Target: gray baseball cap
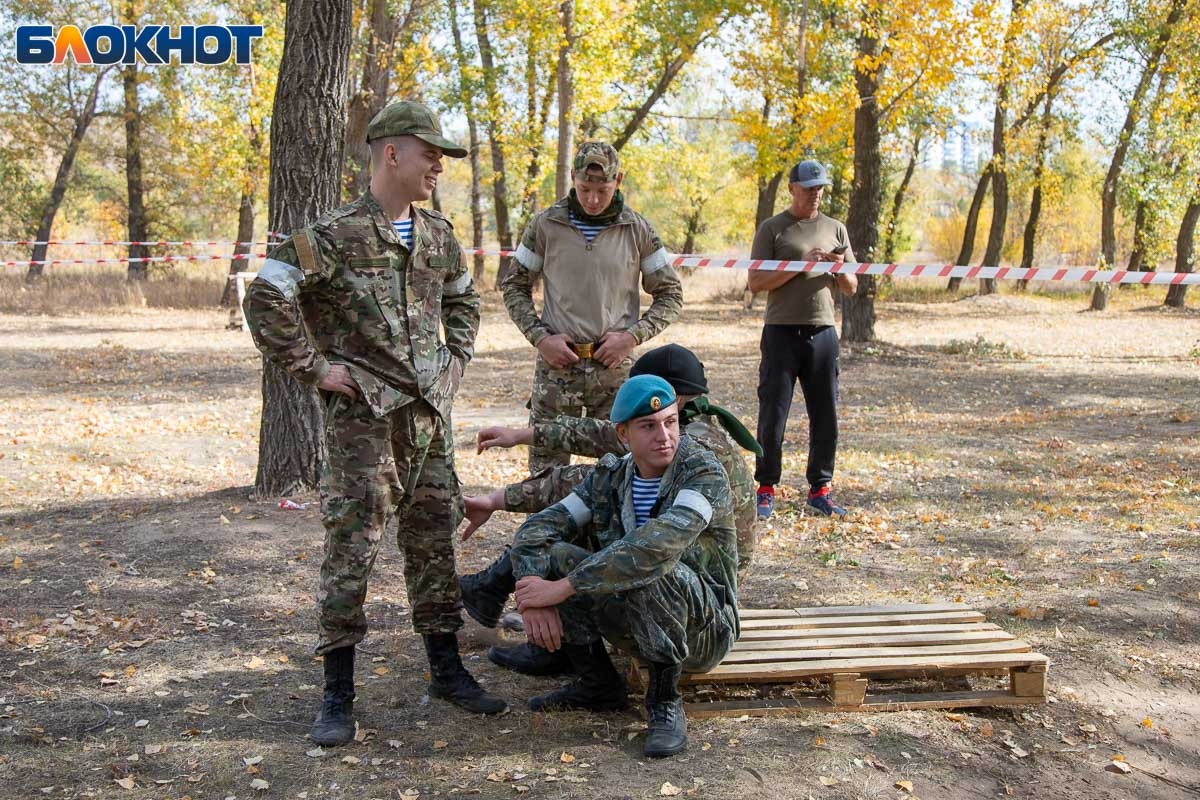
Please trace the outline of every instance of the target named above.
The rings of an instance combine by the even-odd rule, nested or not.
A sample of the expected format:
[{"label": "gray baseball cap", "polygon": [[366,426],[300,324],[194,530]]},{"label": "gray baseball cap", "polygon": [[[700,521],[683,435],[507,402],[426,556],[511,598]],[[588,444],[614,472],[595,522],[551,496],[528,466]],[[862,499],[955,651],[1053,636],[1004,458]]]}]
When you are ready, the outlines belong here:
[{"label": "gray baseball cap", "polygon": [[812,188],[818,186],[832,186],[826,169],[820,162],[813,160],[804,160],[795,165],[789,173],[789,182],[798,184],[804,188]]}]

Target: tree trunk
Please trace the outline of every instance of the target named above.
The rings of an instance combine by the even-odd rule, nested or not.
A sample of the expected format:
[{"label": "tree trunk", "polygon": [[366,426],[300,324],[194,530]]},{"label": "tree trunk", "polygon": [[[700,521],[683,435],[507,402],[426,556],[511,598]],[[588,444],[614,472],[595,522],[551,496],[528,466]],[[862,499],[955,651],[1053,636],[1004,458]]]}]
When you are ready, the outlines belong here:
[{"label": "tree trunk", "polygon": [[536,46],[532,30],[529,34],[526,68],[526,90],[527,94],[526,133],[529,153],[526,169],[526,178],[521,201],[520,227],[522,231],[539,209],[538,193],[542,175],[542,156],[544,135],[548,125],[550,110],[558,85],[556,77],[551,75],[543,91],[539,94],[538,58],[542,55]]},{"label": "tree trunk", "polygon": [[[506,115],[505,105],[497,87],[496,72],[486,13],[485,0],[473,0],[473,12],[487,107],[487,128],[492,167],[492,193],[497,235],[501,249],[510,251],[513,246],[507,188],[505,178],[505,157],[503,149],[503,134],[500,123],[501,118]],[[497,277],[497,285],[506,277],[511,267],[511,257],[501,257]]]},{"label": "tree trunk", "polygon": [[[1141,116],[1142,106],[1156,72],[1186,5],[1186,0],[1172,0],[1167,16],[1157,35],[1145,67],[1129,103],[1126,116],[1102,187],[1101,256],[1105,268],[1112,268],[1116,262],[1116,244],[1115,217],[1120,179],[1129,146]],[[1106,283],[1096,283],[1094,288],[1091,305],[1092,310],[1104,310],[1107,306],[1110,285]]]},{"label": "tree trunk", "polygon": [[[136,64],[125,66],[122,71],[124,96],[125,148],[127,195],[127,228],[129,241],[141,242],[148,240],[148,229],[144,198],[144,187],[142,175],[141,142],[141,118],[138,91],[138,68]],[[127,278],[131,280],[145,280],[148,276],[148,262],[131,259],[143,259],[149,255],[149,247],[134,244],[129,246],[128,253],[131,260],[127,266]]]},{"label": "tree trunk", "polygon": [[[1192,273],[1194,268],[1194,243],[1197,223],[1200,218],[1200,196],[1195,196],[1190,201],[1184,214],[1177,239],[1175,273]],[[1184,308],[1188,286],[1181,284],[1169,286],[1164,305],[1176,308]]]},{"label": "tree trunk", "polygon": [[883,261],[890,263],[894,260],[895,253],[896,229],[908,187],[915,172],[915,167],[920,155],[921,141],[925,130],[921,126],[914,134],[913,148],[902,179],[894,195],[887,227],[883,256]]},{"label": "tree trunk", "polygon": [[[847,229],[856,260],[867,263],[873,259],[879,240],[879,220],[882,204],[882,158],[880,148],[880,111],[876,100],[882,68],[870,66],[878,63],[881,43],[874,32],[879,28],[874,19],[864,18],[858,37],[858,58],[855,63],[855,81],[859,102],[854,118],[854,178],[850,194]],[[842,338],[849,342],[861,342],[874,340],[876,285],[874,276],[860,274],[856,293],[842,300]]]},{"label": "tree trunk", "polygon": [[[236,239],[238,243],[234,249],[234,255],[245,255],[252,251],[254,232],[254,208],[255,196],[252,188],[244,187],[240,198],[237,234]],[[231,259],[228,272],[229,276],[224,289],[220,303],[221,307],[234,307],[237,296],[235,278],[236,273],[249,270],[249,261],[244,259]],[[234,309],[235,315],[240,314],[240,309]]]},{"label": "tree trunk", "polygon": [[365,138],[366,129],[370,121],[387,103],[389,97],[395,40],[402,26],[392,11],[390,0],[370,0],[370,21],[359,86],[349,99],[346,126],[346,171],[343,177],[349,198],[356,198],[365,192],[369,185],[369,150]]},{"label": "tree trunk", "polygon": [[[284,47],[272,112],[269,208],[269,229],[291,234],[338,204],[345,137],[348,55],[351,41],[352,5],[348,0],[291,0],[286,9]],[[262,418],[255,492],[260,497],[284,495],[317,487],[320,466],[325,460],[322,408],[317,390],[299,383],[264,358]]]},{"label": "tree trunk", "polygon": [[556,165],[555,192],[556,199],[566,196],[570,187],[571,164],[574,147],[572,136],[571,118],[574,111],[574,80],[570,56],[574,42],[574,0],[562,0],[560,7],[561,40],[558,55],[558,135]]},{"label": "tree trunk", "polygon": [[[972,257],[980,213],[989,188],[992,177],[993,163],[989,161],[982,171],[965,220],[963,239],[959,254],[955,261],[956,265],[968,265]],[[947,287],[947,291],[954,292],[958,291],[962,278],[950,278]]]},{"label": "tree trunk", "polygon": [[[1148,203],[1144,198],[1137,201],[1135,213],[1134,226],[1133,247],[1127,267],[1127,271],[1134,272],[1143,271],[1146,265],[1145,261],[1146,249],[1146,228],[1148,221]],[[1122,284],[1123,288],[1130,284]]]},{"label": "tree trunk", "polygon": [[[472,248],[477,251],[483,248],[483,225],[482,186],[478,126],[472,104],[472,92],[468,77],[468,62],[459,26],[457,4],[456,0],[449,0],[448,4],[451,24],[451,30],[459,72],[459,99],[468,123],[469,147],[469,157],[471,177],[470,190],[470,206],[472,225]],[[482,284],[484,272],[484,257],[476,252],[473,256],[473,279],[477,286]]]},{"label": "tree trunk", "polygon": [[[993,161],[992,192],[993,202],[992,217],[983,262],[983,266],[999,266],[1006,232],[1008,207],[1009,203],[1007,161],[1007,113],[1015,52],[1017,31],[1025,0],[1012,0],[1010,16],[1004,40],[993,118]],[[979,295],[995,294],[997,287],[995,278],[981,278],[979,284]]]},{"label": "tree trunk", "polygon": [[[1023,231],[1021,269],[1029,269],[1034,266],[1036,242],[1043,197],[1043,179],[1045,168],[1045,161],[1050,129],[1052,123],[1051,110],[1054,95],[1047,93],[1034,158],[1035,166],[1033,178],[1033,186],[1029,214]],[[1027,292],[1029,280],[1019,279],[1016,287],[1019,292]]]},{"label": "tree trunk", "polygon": [[[50,193],[44,205],[34,240],[42,242],[50,240],[54,220],[61,205],[73,168],[74,161],[88,128],[95,117],[99,91],[104,77],[112,67],[107,67],[97,72],[82,109],[74,119],[74,126],[66,149],[62,155]],[[43,264],[34,263],[29,265],[26,275],[26,283],[36,283],[43,273]],[[32,249],[31,260],[36,262],[46,260],[47,244],[36,244]]]}]

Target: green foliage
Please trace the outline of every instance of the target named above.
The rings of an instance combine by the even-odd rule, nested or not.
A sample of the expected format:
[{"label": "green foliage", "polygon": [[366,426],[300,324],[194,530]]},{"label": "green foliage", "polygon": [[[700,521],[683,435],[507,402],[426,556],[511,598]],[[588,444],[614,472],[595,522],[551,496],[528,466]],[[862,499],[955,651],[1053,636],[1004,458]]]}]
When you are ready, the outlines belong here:
[{"label": "green foliage", "polygon": [[1019,360],[1027,357],[1023,351],[1011,347],[1004,342],[989,342],[982,334],[978,334],[974,340],[965,340],[953,339],[938,348],[940,352],[952,355],[962,355],[980,359],[998,359]]}]

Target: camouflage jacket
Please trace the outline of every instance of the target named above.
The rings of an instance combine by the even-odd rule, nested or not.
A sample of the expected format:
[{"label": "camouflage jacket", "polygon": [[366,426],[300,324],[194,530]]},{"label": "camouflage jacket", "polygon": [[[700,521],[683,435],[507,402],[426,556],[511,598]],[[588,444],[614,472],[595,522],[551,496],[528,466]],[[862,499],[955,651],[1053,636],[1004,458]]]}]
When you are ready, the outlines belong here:
[{"label": "camouflage jacket", "polygon": [[471,358],[480,319],[480,302],[450,223],[438,213],[413,207],[413,252],[407,250],[377,201],[369,194],[327,214],[274,249],[248,289],[243,309],[257,347],[296,379],[315,386],[327,375],[333,363],[346,365],[374,414],[382,415],[422,397],[447,418],[465,366]]},{"label": "camouflage jacket", "polygon": [[[683,432],[713,453],[725,471],[730,483],[735,520],[738,525],[752,524],[755,514],[755,484],[752,472],[739,447],[712,416],[689,412],[690,406],[685,406]],[[598,458],[606,453],[624,454],[628,450],[616,435],[616,426],[611,421],[596,418],[559,416],[552,422],[534,424],[533,446]],[[537,476],[521,483],[509,485],[505,490],[506,510],[529,513],[539,511],[562,496],[549,496],[559,482],[554,472],[543,481]]]},{"label": "camouflage jacket", "polygon": [[[627,207],[590,243],[570,220],[568,205],[565,198],[536,216],[527,227],[515,255],[513,271],[501,283],[505,305],[512,320],[534,346],[551,334],[565,334],[574,342],[593,342],[609,331],[625,330],[640,344],[654,337],[679,317],[683,300],[681,283],[656,232],[647,220]],[[540,316],[533,302],[533,285],[539,274],[543,279],[544,301]],[[652,296],[652,305],[641,315],[639,278],[642,287]]]},{"label": "camouflage jacket", "polygon": [[567,577],[580,595],[626,592],[650,584],[681,563],[691,568],[727,608],[736,627],[737,549],[728,479],[713,454],[684,434],[673,461],[661,479],[658,498],[646,523],[637,528],[630,487],[635,469],[631,456],[604,455],[591,473],[567,498],[533,515],[518,529],[510,555],[516,577],[547,574],[550,563],[550,548],[555,542],[566,541],[593,549],[593,554],[578,564]]}]

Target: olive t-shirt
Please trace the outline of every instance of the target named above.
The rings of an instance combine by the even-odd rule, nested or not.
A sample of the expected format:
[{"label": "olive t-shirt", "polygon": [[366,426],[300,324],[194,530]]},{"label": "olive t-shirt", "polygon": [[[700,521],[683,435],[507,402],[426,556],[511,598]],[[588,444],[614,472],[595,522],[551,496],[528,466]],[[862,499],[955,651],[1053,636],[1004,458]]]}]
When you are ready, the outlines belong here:
[{"label": "olive t-shirt", "polygon": [[[751,259],[802,260],[809,251],[815,248],[830,250],[840,246],[849,247],[848,235],[844,224],[820,213],[814,219],[801,220],[786,210],[764,222],[755,234],[751,251]],[[782,286],[769,291],[764,324],[807,325],[835,325],[833,298],[834,276],[827,274],[799,273]]]}]

